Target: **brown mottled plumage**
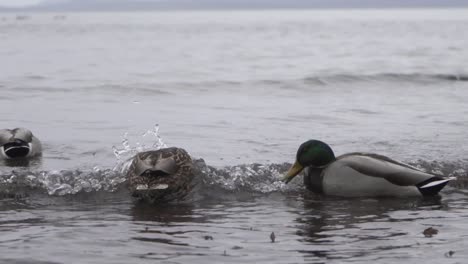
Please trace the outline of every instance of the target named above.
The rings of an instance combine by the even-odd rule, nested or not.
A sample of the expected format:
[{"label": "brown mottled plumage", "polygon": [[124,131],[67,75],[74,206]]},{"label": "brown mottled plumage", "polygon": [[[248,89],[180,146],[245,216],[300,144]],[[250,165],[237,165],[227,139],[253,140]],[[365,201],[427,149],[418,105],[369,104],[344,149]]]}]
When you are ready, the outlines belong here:
[{"label": "brown mottled plumage", "polygon": [[142,152],[135,155],[129,168],[127,174],[129,189],[134,197],[151,202],[165,202],[175,200],[180,200],[187,196],[193,188],[195,184],[194,177],[195,179],[194,166],[191,157],[186,151],[180,148],[173,147],[158,150]]}]

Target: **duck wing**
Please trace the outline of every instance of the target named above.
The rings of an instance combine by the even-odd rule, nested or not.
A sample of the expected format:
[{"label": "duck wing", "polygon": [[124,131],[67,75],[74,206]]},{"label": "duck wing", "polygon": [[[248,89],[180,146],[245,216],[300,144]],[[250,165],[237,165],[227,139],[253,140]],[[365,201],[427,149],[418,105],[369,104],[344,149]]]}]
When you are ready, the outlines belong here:
[{"label": "duck wing", "polygon": [[343,166],[347,166],[363,174],[374,177],[381,177],[394,184],[401,186],[416,186],[424,194],[431,194],[436,193],[442,189],[447,183],[447,182],[455,178],[447,178],[443,176],[427,173],[420,170],[409,165],[402,163],[381,155],[369,153],[348,153],[337,158],[337,162],[340,162]]}]

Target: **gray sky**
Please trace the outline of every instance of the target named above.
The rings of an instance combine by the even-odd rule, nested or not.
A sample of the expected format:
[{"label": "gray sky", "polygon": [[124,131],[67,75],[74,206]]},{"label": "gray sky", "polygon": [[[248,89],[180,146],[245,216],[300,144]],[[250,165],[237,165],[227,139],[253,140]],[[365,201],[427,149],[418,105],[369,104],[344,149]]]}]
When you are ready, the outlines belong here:
[{"label": "gray sky", "polygon": [[124,10],[130,9],[136,6],[152,8],[151,7],[159,8],[162,7],[211,7],[215,6],[228,7],[277,7],[363,7],[384,7],[399,6],[403,7],[410,6],[438,6],[442,7],[447,6],[468,6],[468,0],[0,0],[0,7],[23,7],[34,6],[40,3],[44,3],[43,8],[68,9],[74,10],[87,9],[104,9],[112,7]]},{"label": "gray sky", "polygon": [[15,7],[19,7],[33,5],[37,4],[42,1],[40,0],[0,0],[0,6]]}]

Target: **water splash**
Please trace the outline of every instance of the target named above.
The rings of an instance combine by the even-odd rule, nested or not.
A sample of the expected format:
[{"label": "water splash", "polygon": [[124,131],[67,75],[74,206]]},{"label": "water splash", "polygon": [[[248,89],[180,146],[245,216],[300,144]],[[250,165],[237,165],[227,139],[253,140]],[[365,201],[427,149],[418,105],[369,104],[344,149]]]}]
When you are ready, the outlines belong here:
[{"label": "water splash", "polygon": [[72,170],[68,170],[56,171],[58,170],[36,172],[24,171],[12,171],[8,174],[0,175],[0,192],[6,194],[12,193],[15,194],[19,191],[25,191],[25,189],[39,189],[44,190],[50,195],[63,196],[83,192],[102,191],[111,192],[115,191],[125,182],[125,178],[122,174],[109,169],[105,170],[95,169],[90,171]]},{"label": "water splash", "polygon": [[225,190],[232,191],[243,191],[265,193],[278,192],[284,192],[303,188],[296,183],[286,185],[281,180],[282,176],[292,164],[286,163],[282,164],[251,164],[231,166],[220,168],[216,168],[209,166],[205,166],[201,168],[205,185],[219,187]]},{"label": "water splash", "polygon": [[113,153],[118,160],[120,160],[123,154],[124,155],[132,152],[132,148],[130,146],[128,138],[128,133],[126,132],[123,137],[122,140],[121,145],[122,143],[122,148],[117,148],[116,146],[112,146],[113,152]]},{"label": "water splash", "polygon": [[156,124],[153,129],[154,130],[148,130],[141,136],[145,137],[149,135],[149,136],[153,136],[156,140],[152,145],[151,148],[156,149],[166,148],[167,146],[164,142],[160,135],[159,130],[160,129],[159,124]]},{"label": "water splash", "polygon": [[[130,142],[130,136],[128,132],[123,135],[121,144],[123,146],[121,147],[112,146],[113,152],[118,161],[129,158],[139,152],[150,150],[156,150],[167,147],[160,135],[159,128],[160,130],[159,124],[155,124],[154,128],[141,133],[137,133],[134,146]],[[146,141],[150,143],[142,142]]]},{"label": "water splash", "polygon": [[468,188],[468,160],[462,160],[450,162],[428,161],[421,160],[417,160],[409,163],[409,164],[429,173],[440,175],[443,175],[449,177],[455,177],[457,180],[449,182],[449,186],[465,189]]}]

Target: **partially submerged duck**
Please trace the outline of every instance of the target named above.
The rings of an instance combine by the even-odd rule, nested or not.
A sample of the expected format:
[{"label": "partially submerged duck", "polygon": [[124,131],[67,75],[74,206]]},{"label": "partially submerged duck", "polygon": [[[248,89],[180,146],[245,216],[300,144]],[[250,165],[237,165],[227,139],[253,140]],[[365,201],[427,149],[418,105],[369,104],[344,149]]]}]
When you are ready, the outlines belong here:
[{"label": "partially submerged duck", "polygon": [[9,129],[0,129],[0,159],[10,160],[19,159],[23,159],[35,157],[41,155],[42,151],[42,147],[40,142],[33,134],[30,130],[23,128],[16,128],[11,130]]},{"label": "partially submerged duck", "polygon": [[194,164],[189,154],[184,149],[172,147],[153,151],[140,152],[133,157],[127,172],[128,186],[131,193],[136,198],[150,202],[166,202],[176,200],[181,200],[187,196],[192,190],[196,184],[194,180],[195,174]]},{"label": "partially submerged duck", "polygon": [[286,184],[302,171],[305,170],[304,179],[304,183],[309,190],[316,193],[337,196],[351,197],[362,196],[430,196],[437,195],[441,189],[445,187],[448,182],[454,178],[430,174],[408,165],[391,159],[382,155],[367,153],[352,153],[346,154],[336,157],[330,147],[326,143],[316,140],[309,140],[301,145],[297,152],[295,164],[289,170],[283,180]]}]

